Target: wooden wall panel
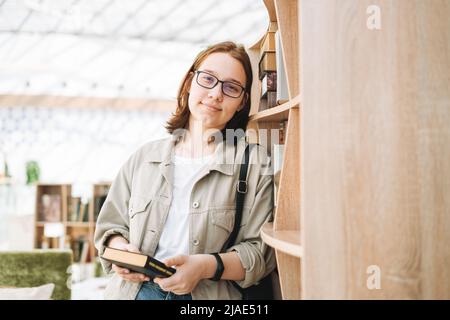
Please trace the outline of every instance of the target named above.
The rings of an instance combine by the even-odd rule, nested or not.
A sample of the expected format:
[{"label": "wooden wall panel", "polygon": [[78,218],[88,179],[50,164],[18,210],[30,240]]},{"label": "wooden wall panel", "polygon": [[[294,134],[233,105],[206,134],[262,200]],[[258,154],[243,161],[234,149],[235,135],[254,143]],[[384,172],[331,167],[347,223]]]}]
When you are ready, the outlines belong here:
[{"label": "wooden wall panel", "polygon": [[[302,99],[301,136],[301,186],[302,240],[305,256],[302,262],[302,298],[341,298],[450,299],[450,51],[450,2],[445,0],[326,0],[301,0],[300,36],[301,56],[300,78]],[[381,30],[368,30],[366,21],[370,16],[366,10],[371,4],[380,8]],[[380,268],[381,289],[369,290],[367,269],[372,265]]]}]

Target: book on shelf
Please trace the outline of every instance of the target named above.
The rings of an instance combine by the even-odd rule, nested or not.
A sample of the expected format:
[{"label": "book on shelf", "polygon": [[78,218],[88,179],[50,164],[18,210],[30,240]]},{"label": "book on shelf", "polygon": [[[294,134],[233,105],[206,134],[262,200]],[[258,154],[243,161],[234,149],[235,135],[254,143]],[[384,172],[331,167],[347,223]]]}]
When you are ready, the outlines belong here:
[{"label": "book on shelf", "polygon": [[[84,263],[88,262],[89,252],[89,240],[83,235],[76,237],[72,242],[71,240],[71,246],[73,253],[73,258],[74,262],[79,262]],[[69,240],[70,242],[70,237]]]},{"label": "book on shelf", "polygon": [[260,49],[260,56],[262,56],[264,52],[275,52],[276,49],[275,44],[275,31],[268,31],[265,35],[263,40],[262,41]]},{"label": "book on shelf", "polygon": [[132,252],[127,251],[109,247],[106,247],[104,252],[102,258],[108,261],[121,267],[129,269],[133,271],[145,274],[151,277],[169,277],[177,271],[175,269],[167,266],[160,261],[154,258],[144,254]]},{"label": "book on shelf", "polygon": [[80,261],[81,263],[85,263],[88,262],[89,250],[89,241],[85,240],[84,242],[83,240],[82,246],[80,252]]},{"label": "book on shelf", "polygon": [[267,72],[272,71],[277,71],[276,58],[276,52],[263,52],[263,54],[259,62],[259,79],[261,80]]},{"label": "book on shelf", "polygon": [[269,91],[264,98],[261,98],[258,111],[262,111],[277,106],[276,96],[276,92]]},{"label": "book on shelf", "polygon": [[62,220],[61,203],[61,195],[57,194],[43,194],[41,198],[40,213],[40,221],[51,222],[59,222]]},{"label": "book on shelf", "polygon": [[261,98],[265,98],[268,92],[276,92],[277,88],[277,73],[273,71],[268,71],[264,76],[261,81]]},{"label": "book on shelf", "polygon": [[277,104],[276,94],[277,72],[273,71],[267,71],[263,77],[261,83],[261,96],[259,110],[260,111],[275,107]]},{"label": "book on shelf", "polygon": [[276,106],[277,106],[276,93],[277,92],[269,91],[267,94],[267,106],[268,108],[272,108]]},{"label": "book on shelf", "polygon": [[71,200],[70,206],[70,210],[68,215],[69,219],[69,221],[73,222],[78,221],[78,217],[80,209],[81,203],[81,197],[72,197]]},{"label": "book on shelf", "polygon": [[80,206],[80,208],[78,214],[78,222],[87,222],[88,220],[88,214],[89,216],[88,208],[88,204],[81,201]]},{"label": "book on shelf", "polygon": [[286,130],[288,122],[287,120],[285,121],[280,122],[279,131],[279,144],[285,144],[285,138]]},{"label": "book on shelf", "polygon": [[98,216],[105,201],[107,197],[107,195],[102,195],[100,196],[96,196],[94,199],[94,221],[97,221]]},{"label": "book on shelf", "polygon": [[267,109],[268,109],[267,99],[265,98],[261,98],[260,101],[259,105],[258,112],[263,111]]},{"label": "book on shelf", "polygon": [[277,200],[278,194],[279,185],[280,179],[281,171],[276,171],[278,172],[275,172],[273,177],[274,187],[273,192],[274,190],[274,207],[276,207],[278,202]]},{"label": "book on shelf", "polygon": [[274,188],[274,201],[275,207],[277,204],[277,200],[279,185],[281,172],[282,168],[283,158],[284,148],[284,144],[274,144],[273,147],[273,168],[274,176],[273,174]]},{"label": "book on shelf", "polygon": [[84,203],[81,198],[82,197],[72,197],[69,209],[68,217],[68,221],[71,222],[88,222],[89,220],[89,203]]},{"label": "book on shelf", "polygon": [[42,238],[39,247],[42,249],[57,249],[61,248],[60,242],[60,238],[56,237],[50,237],[42,236]]},{"label": "book on shelf", "polygon": [[289,96],[287,83],[286,72],[284,67],[283,56],[283,51],[279,31],[275,32],[276,57],[277,75],[276,92],[276,96],[277,104],[283,104],[289,100]]}]

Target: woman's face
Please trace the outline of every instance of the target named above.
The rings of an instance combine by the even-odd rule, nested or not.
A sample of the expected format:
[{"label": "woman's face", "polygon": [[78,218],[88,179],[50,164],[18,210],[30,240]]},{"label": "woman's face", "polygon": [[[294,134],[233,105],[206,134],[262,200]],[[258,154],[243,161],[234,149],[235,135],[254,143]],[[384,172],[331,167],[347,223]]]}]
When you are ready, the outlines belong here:
[{"label": "woman's face", "polygon": [[[194,74],[191,84],[188,102],[189,106],[191,121],[201,121],[204,129],[223,129],[228,121],[232,118],[235,113],[243,107],[245,92],[243,92],[238,98],[234,98],[223,93],[222,86],[225,85],[224,91],[234,96],[237,88],[240,91],[239,86],[245,88],[246,81],[246,77],[244,69],[240,62],[226,53],[212,53],[199,66],[198,71],[203,71],[207,73]],[[206,88],[197,82],[197,77],[203,85],[216,82],[215,77],[219,80],[232,82],[231,83],[223,84],[219,82],[211,89]]]}]

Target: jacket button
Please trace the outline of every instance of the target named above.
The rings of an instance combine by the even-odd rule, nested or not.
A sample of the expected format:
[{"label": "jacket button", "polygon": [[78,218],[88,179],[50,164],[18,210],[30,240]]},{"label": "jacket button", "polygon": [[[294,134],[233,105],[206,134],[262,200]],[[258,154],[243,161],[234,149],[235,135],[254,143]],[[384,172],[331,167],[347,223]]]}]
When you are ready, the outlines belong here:
[{"label": "jacket button", "polygon": [[199,244],[199,240],[195,239],[194,241],[193,239],[193,244],[196,246],[200,245]]},{"label": "jacket button", "polygon": [[194,207],[192,208],[198,208],[199,207],[199,203],[197,202],[193,202],[192,206]]}]

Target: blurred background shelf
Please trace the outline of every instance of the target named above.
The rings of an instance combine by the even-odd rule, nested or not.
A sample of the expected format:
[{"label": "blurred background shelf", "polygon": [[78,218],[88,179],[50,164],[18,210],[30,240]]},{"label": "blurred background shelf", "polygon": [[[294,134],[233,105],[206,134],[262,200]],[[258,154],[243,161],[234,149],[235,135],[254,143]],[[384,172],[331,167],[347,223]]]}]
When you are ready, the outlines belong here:
[{"label": "blurred background shelf", "polygon": [[96,220],[105,199],[109,190],[110,183],[106,182],[92,185],[91,197],[87,199],[72,196],[72,186],[69,184],[37,184],[36,188],[35,223],[35,231],[34,248],[67,249],[72,249],[74,258],[74,262],[86,263],[94,261],[97,254],[94,244],[94,235]]}]

